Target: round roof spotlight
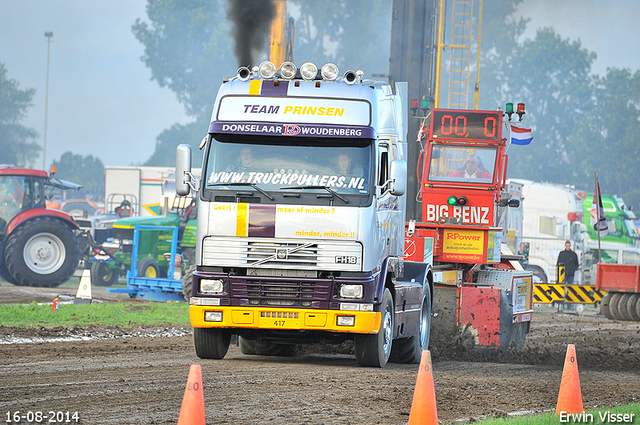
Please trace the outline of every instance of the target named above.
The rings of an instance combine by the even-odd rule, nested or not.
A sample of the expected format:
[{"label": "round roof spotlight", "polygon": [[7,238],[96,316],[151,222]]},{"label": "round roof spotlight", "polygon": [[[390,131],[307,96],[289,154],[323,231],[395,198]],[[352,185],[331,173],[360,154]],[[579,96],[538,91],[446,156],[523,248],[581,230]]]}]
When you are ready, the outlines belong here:
[{"label": "round roof spotlight", "polygon": [[364,71],[359,69],[359,70],[356,71],[356,77],[358,81],[362,81],[364,77]]},{"label": "round roof spotlight", "polygon": [[322,78],[326,81],[334,81],[338,77],[339,71],[338,67],[335,64],[331,63],[326,63],[326,64],[322,66],[321,71]]},{"label": "round roof spotlight", "polygon": [[248,67],[239,67],[237,73],[237,78],[242,81],[247,81],[250,77],[251,73]]},{"label": "round roof spotlight", "polygon": [[306,62],[300,67],[300,71],[302,78],[306,81],[311,81],[315,79],[317,75],[318,71],[317,67],[314,63],[310,62]]},{"label": "round roof spotlight", "polygon": [[348,84],[353,84],[357,82],[357,77],[356,72],[352,71],[353,70],[349,70],[345,72],[343,77],[345,82]]},{"label": "round roof spotlight", "polygon": [[288,80],[290,80],[294,78],[296,74],[297,69],[295,65],[291,62],[286,61],[282,64],[280,68],[280,75],[284,78]]},{"label": "round roof spotlight", "polygon": [[259,75],[264,79],[272,79],[275,75],[277,69],[273,63],[269,61],[263,61],[259,66]]}]

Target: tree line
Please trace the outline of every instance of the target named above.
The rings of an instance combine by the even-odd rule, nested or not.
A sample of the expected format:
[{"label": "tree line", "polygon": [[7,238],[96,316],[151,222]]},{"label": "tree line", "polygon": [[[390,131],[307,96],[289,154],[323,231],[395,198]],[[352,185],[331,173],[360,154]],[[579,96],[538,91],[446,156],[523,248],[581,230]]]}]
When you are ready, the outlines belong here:
[{"label": "tree line", "polygon": [[[480,70],[480,109],[493,109],[508,102],[524,102],[528,106],[524,126],[533,128],[534,140],[529,146],[510,146],[509,176],[574,185],[581,190],[593,190],[593,172],[598,172],[603,193],[621,195],[630,206],[640,207],[640,189],[635,184],[639,177],[635,165],[640,155],[640,70],[609,68],[604,76],[593,74],[591,69],[597,55],[585,49],[579,41],[563,38],[551,28],[540,28],[533,39],[522,38],[529,21],[512,19],[513,13],[522,0],[499,0],[484,3]],[[176,145],[189,142],[197,153],[197,147],[208,127],[212,105],[217,89],[223,78],[233,75],[240,64],[234,56],[234,44],[247,40],[232,40],[232,24],[228,16],[229,0],[147,0],[146,16],[133,23],[132,32],[145,49],[143,60],[160,87],[166,87],[174,92],[193,121],[187,124],[173,124],[158,134],[156,148],[144,165],[173,165]],[[319,64],[332,61],[342,69],[364,69],[367,77],[388,72],[389,63],[388,54],[392,8],[392,0],[370,0],[365,5],[355,0],[288,0],[289,12],[296,15],[294,54],[295,64],[309,60]],[[20,90],[18,82],[8,78],[6,69],[0,65],[0,163],[33,164],[40,151],[35,130],[19,125],[32,103],[33,89]],[[100,169],[99,159],[66,154],[59,161],[61,171],[68,162],[75,170]],[[267,59],[268,38],[257,49],[266,53],[258,61]],[[247,2],[260,0],[237,0]]]}]

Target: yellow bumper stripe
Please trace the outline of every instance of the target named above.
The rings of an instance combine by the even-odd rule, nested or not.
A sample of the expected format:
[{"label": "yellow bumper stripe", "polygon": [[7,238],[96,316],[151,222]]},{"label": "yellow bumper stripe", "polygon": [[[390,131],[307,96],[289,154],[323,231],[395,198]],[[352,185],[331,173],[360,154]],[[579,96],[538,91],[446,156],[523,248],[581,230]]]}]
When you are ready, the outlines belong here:
[{"label": "yellow bumper stripe", "polygon": [[[238,328],[261,329],[290,330],[314,330],[368,334],[377,333],[380,327],[381,317],[380,312],[372,312],[337,310],[315,310],[260,307],[255,308],[243,307],[215,306],[203,306],[191,305],[189,309],[191,325],[195,328]],[[337,316],[348,316],[355,317],[355,326],[337,326]],[[211,311],[222,312],[222,322],[205,321],[205,313]]]}]

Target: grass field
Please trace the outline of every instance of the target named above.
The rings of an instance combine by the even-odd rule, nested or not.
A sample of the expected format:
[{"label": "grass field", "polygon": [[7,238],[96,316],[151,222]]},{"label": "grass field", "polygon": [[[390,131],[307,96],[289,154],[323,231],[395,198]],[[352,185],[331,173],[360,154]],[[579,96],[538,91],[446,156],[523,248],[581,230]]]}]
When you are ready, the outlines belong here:
[{"label": "grass field", "polygon": [[92,325],[106,325],[110,326],[161,325],[189,326],[188,303],[165,303],[124,301],[119,303],[65,304],[61,304],[58,311],[52,311],[52,305],[32,303],[26,305],[20,304],[0,305],[0,325],[15,327],[42,327]]}]

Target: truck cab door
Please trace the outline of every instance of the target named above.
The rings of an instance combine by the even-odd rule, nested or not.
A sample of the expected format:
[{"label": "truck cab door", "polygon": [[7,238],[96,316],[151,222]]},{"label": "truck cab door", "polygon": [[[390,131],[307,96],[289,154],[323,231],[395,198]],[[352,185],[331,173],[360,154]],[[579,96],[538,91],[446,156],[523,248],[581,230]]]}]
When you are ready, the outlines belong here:
[{"label": "truck cab door", "polygon": [[389,256],[398,256],[403,255],[404,231],[403,215],[399,197],[392,194],[390,190],[391,185],[389,183],[391,163],[395,156],[394,147],[389,142],[385,141],[379,143],[378,156],[378,163],[376,181],[376,197],[375,201],[376,209],[376,224],[378,231],[378,239],[379,246],[383,248],[383,258]]}]

